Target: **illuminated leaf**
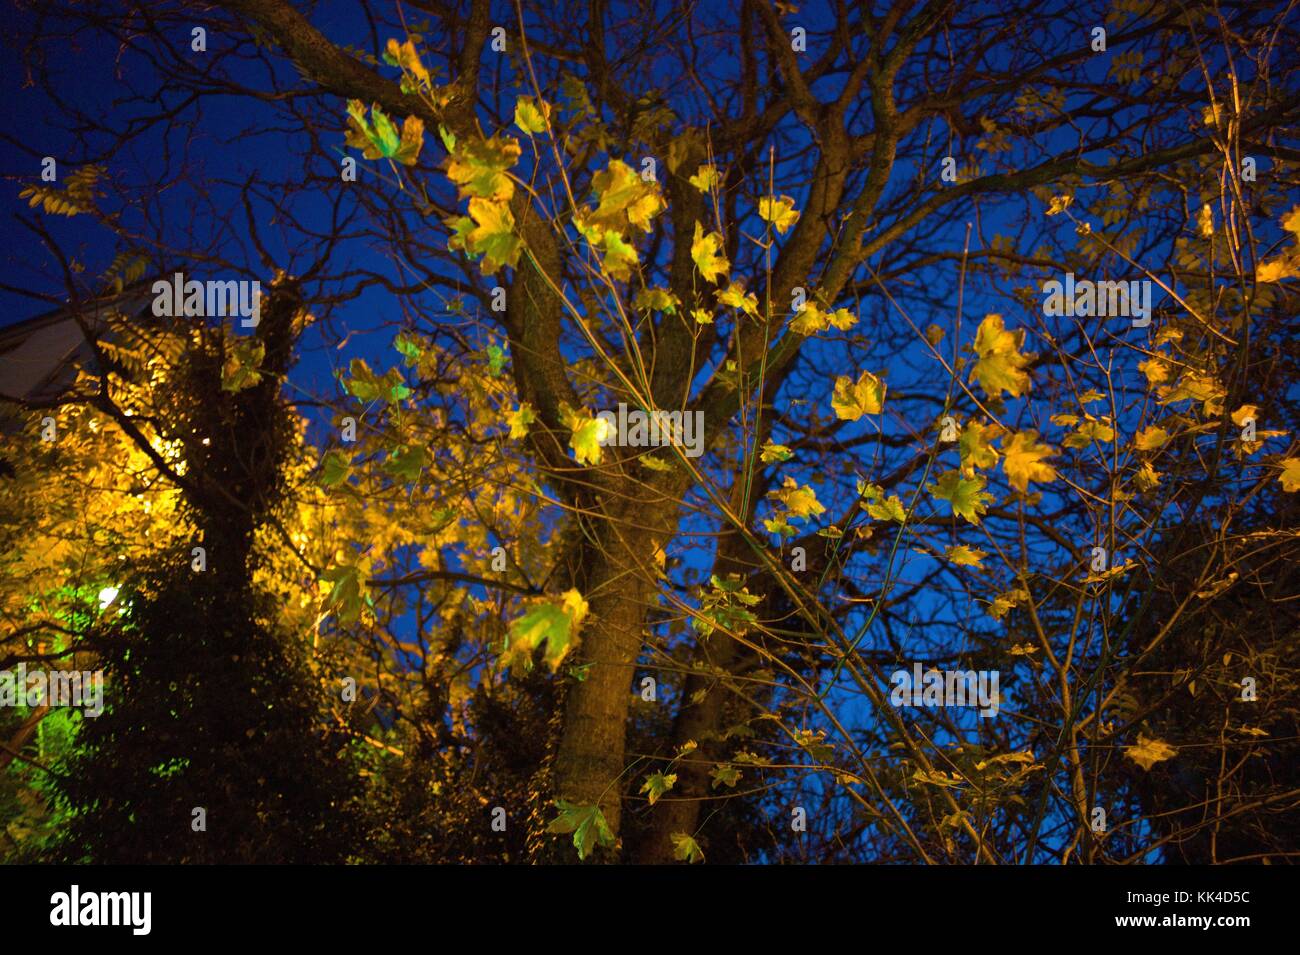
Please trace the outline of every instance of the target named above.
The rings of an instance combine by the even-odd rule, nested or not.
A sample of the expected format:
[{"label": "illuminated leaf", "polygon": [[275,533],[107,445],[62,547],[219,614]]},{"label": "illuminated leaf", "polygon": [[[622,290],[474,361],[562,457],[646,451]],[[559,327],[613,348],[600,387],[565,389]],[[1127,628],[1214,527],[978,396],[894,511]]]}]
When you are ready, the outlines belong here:
[{"label": "illuminated leaf", "polygon": [[640,791],[648,794],[649,805],[653,806],[661,796],[672,789],[677,779],[677,774],[670,774],[666,775],[661,772],[654,772],[646,777],[645,782]]},{"label": "illuminated leaf", "polygon": [[720,181],[720,176],[717,169],[711,165],[701,165],[695,175],[689,178],[689,183],[701,192],[706,193],[711,191]]},{"label": "illuminated leaf", "polygon": [[846,376],[840,376],[836,379],[831,403],[837,418],[847,420],[857,420],[865,415],[881,413],[886,390],[886,382],[867,371],[863,371],[856,381]]},{"label": "illuminated leaf", "polygon": [[514,411],[507,413],[506,420],[509,427],[509,438],[514,439],[520,439],[527,436],[529,425],[536,421],[536,416],[529,402],[524,402]]},{"label": "illuminated leaf", "polygon": [[1135,436],[1134,441],[1135,448],[1142,451],[1156,450],[1164,446],[1170,439],[1169,433],[1162,428],[1155,426],[1149,426]]},{"label": "illuminated leaf", "polygon": [[517,99],[514,117],[515,125],[525,133],[530,135],[544,133],[547,127],[547,121],[551,109],[550,105],[543,100],[537,100],[530,96],[521,96]]},{"label": "illuminated leaf", "polygon": [[680,861],[685,861],[691,864],[705,861],[705,855],[694,838],[685,832],[674,832],[670,837],[674,851],[674,858]]},{"label": "illuminated leaf", "polygon": [[554,672],[576,643],[581,624],[588,611],[588,605],[576,589],[571,589],[563,595],[560,604],[550,603],[540,604],[511,624],[507,638],[507,645],[501,659],[502,666],[530,668],[533,653],[538,647],[545,646],[544,660]]},{"label": "illuminated leaf", "polygon": [[1016,398],[1030,390],[1030,379],[1024,369],[1031,359],[1019,352],[1024,336],[1023,330],[1015,332],[1005,330],[1001,315],[989,314],[981,321],[973,347],[979,358],[970,372],[969,380],[977,380],[987,395],[996,399],[1005,391]]},{"label": "illuminated leaf", "polygon": [[781,490],[771,493],[785,505],[790,517],[802,519],[819,515],[825,512],[825,508],[818,501],[812,488],[798,485],[793,478],[787,477]]},{"label": "illuminated leaf", "polygon": [[799,219],[799,212],[794,209],[794,200],[788,196],[774,197],[770,196],[760,198],[758,208],[760,217],[765,221],[771,223],[778,233],[783,234]]},{"label": "illuminated leaf", "polygon": [[1024,432],[1016,432],[1002,442],[1002,451],[1004,456],[1003,467],[1010,485],[1023,493],[1027,493],[1029,481],[1048,482],[1056,480],[1057,474],[1054,467],[1042,461],[1056,452],[1051,446],[1037,443],[1038,431],[1031,430]]},{"label": "illuminated leaf", "polygon": [[979,524],[981,515],[987,511],[987,503],[993,500],[992,496],[984,491],[987,482],[981,475],[970,479],[962,478],[958,470],[950,470],[941,475],[937,484],[928,485],[927,489],[934,497],[949,502],[953,513],[962,517],[972,524]]},{"label": "illuminated leaf", "polygon": [[1155,763],[1167,760],[1175,756],[1177,752],[1175,748],[1158,739],[1150,738],[1139,732],[1137,744],[1125,748],[1125,756],[1139,765],[1148,772]]},{"label": "illuminated leaf", "polygon": [[719,278],[730,269],[729,261],[721,254],[722,238],[716,231],[705,235],[701,222],[696,221],[691,251],[692,260],[703,277],[707,280],[716,284]]},{"label": "illuminated leaf", "polygon": [[560,815],[549,823],[547,831],[553,833],[573,833],[573,844],[578,849],[579,860],[585,860],[597,845],[606,847],[613,846],[616,841],[616,837],[599,807],[594,805],[584,806],[572,804],[563,799],[557,799],[554,804],[560,811]]},{"label": "illuminated leaf", "polygon": [[960,566],[967,566],[982,567],[982,560],[989,555],[986,552],[959,544],[948,548],[945,555],[950,562]]},{"label": "illuminated leaf", "polygon": [[1300,491],[1300,458],[1289,458],[1281,461],[1282,470],[1278,479],[1286,492]]}]

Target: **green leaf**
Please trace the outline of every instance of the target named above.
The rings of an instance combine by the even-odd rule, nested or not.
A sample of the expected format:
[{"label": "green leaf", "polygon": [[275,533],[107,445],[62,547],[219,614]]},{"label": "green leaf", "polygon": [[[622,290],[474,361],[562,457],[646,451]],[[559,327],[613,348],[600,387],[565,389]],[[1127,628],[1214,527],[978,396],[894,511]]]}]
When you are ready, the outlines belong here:
[{"label": "green leaf", "polygon": [[359,615],[362,604],[361,579],[359,568],[354,565],[340,565],[326,570],[323,575],[324,580],[334,582],[326,601],[328,607],[334,608],[340,621],[345,624],[355,622]]},{"label": "green leaf", "polygon": [[547,603],[539,605],[511,624],[507,638],[507,645],[501,659],[502,666],[531,668],[533,652],[540,646],[545,645],[544,659],[554,672],[571,649],[576,645],[578,631],[588,609],[587,603],[575,588],[563,594],[561,604]]},{"label": "green leaf", "polygon": [[222,375],[222,390],[236,392],[257,385],[262,378],[258,369],[265,356],[265,345],[260,339],[242,338],[237,341],[230,355],[223,366]]},{"label": "green leaf", "polygon": [[662,795],[672,789],[677,779],[677,774],[670,774],[666,775],[661,772],[655,772],[647,776],[644,784],[640,791],[648,794],[648,802],[652,807]]},{"label": "green leaf", "polygon": [[384,472],[411,483],[417,482],[426,463],[426,454],[423,447],[401,447],[391,453],[389,459],[381,466]]},{"label": "green leaf", "polygon": [[973,524],[980,524],[980,515],[986,511],[986,503],[994,500],[992,496],[984,491],[987,481],[980,475],[970,479],[964,479],[958,470],[950,470],[941,475],[937,485],[928,485],[927,489],[935,497],[949,502],[953,512]]},{"label": "green leaf", "polygon": [[547,832],[558,833],[573,833],[573,844],[578,849],[579,860],[585,860],[591,853],[596,845],[608,847],[615,845],[616,839],[603,814],[599,807],[594,805],[574,805],[562,799],[556,799],[554,805],[560,810],[560,814],[547,827]]},{"label": "green leaf", "polygon": [[340,450],[335,449],[326,453],[322,462],[322,472],[318,482],[324,487],[333,487],[345,482],[351,473],[350,456]]},{"label": "green leaf", "polygon": [[400,354],[402,354],[408,366],[416,363],[420,357],[423,351],[419,344],[404,334],[400,334],[394,339],[393,346]]},{"label": "green leaf", "polygon": [[730,788],[734,788],[741,777],[741,771],[736,767],[726,764],[718,764],[712,772],[713,788],[717,788],[721,785],[725,785]]},{"label": "green leaf", "polygon": [[685,832],[679,832],[669,835],[674,849],[674,858],[692,864],[705,861],[705,855],[694,838]]}]

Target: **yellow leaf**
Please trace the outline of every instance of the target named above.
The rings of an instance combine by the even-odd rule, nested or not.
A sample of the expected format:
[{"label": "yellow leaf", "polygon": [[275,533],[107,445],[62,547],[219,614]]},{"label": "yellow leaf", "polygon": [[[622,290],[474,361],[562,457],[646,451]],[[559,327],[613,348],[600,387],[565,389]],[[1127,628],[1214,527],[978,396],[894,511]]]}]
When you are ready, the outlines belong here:
[{"label": "yellow leaf", "polygon": [[562,405],[560,409],[561,422],[571,430],[570,446],[574,452],[575,460],[580,464],[599,464],[603,450],[601,441],[608,437],[608,422],[604,419],[593,416],[584,409],[581,413],[575,411],[567,405]]},{"label": "yellow leaf", "polygon": [[1165,445],[1170,437],[1167,431],[1157,426],[1150,426],[1135,436],[1134,445],[1137,450],[1146,451],[1155,450]]},{"label": "yellow leaf", "polygon": [[958,544],[948,548],[945,555],[949,561],[957,565],[981,567],[983,559],[988,556],[987,552],[977,549],[970,548],[965,545]]},{"label": "yellow leaf", "polygon": [[1281,224],[1284,229],[1292,233],[1296,238],[1297,242],[1300,242],[1300,206],[1296,206],[1281,220]]},{"label": "yellow leaf", "polygon": [[1263,283],[1278,282],[1285,278],[1300,277],[1300,273],[1290,259],[1283,257],[1259,264],[1256,273],[1256,281]]},{"label": "yellow leaf", "polygon": [[528,426],[536,420],[535,414],[529,402],[523,402],[515,411],[507,413],[506,420],[510,428],[509,435],[510,439],[520,439],[526,437],[528,430]]},{"label": "yellow leaf", "polygon": [[1029,481],[1046,482],[1055,480],[1057,475],[1053,467],[1041,460],[1055,453],[1054,449],[1048,445],[1037,444],[1038,431],[1025,431],[1012,434],[1009,441],[1004,439],[1002,449],[1004,456],[1003,467],[1011,486],[1023,493],[1027,493]]},{"label": "yellow leaf", "polygon": [[387,43],[386,51],[390,58],[396,61],[400,67],[415,76],[422,83],[427,85],[430,81],[430,75],[421,62],[413,42],[409,39],[399,44],[395,38],[390,38]]},{"label": "yellow leaf", "polygon": [[1231,419],[1236,426],[1242,427],[1247,419],[1253,419],[1257,417],[1258,407],[1253,405],[1243,405],[1231,414]]},{"label": "yellow leaf", "polygon": [[823,513],[826,509],[818,501],[812,488],[798,485],[792,478],[786,476],[781,490],[774,492],[774,496],[784,504],[792,518],[801,518],[814,517]]},{"label": "yellow leaf", "polygon": [[701,192],[706,193],[711,191],[720,181],[718,170],[712,165],[700,165],[695,175],[689,178],[689,183]]},{"label": "yellow leaf", "polygon": [[701,223],[697,221],[695,225],[694,236],[691,249],[691,256],[696,266],[705,279],[716,284],[719,277],[726,273],[730,267],[728,260],[720,252],[722,245],[722,237],[716,232],[705,234]]},{"label": "yellow leaf", "polygon": [[799,219],[799,212],[794,209],[794,200],[788,196],[774,197],[770,196],[760,198],[758,207],[760,217],[765,221],[771,223],[778,233],[783,234]]},{"label": "yellow leaf", "polygon": [[1300,458],[1289,458],[1281,461],[1282,471],[1278,479],[1286,492],[1293,492],[1300,491]]},{"label": "yellow leaf", "polygon": [[973,524],[979,524],[981,515],[987,511],[987,502],[992,501],[993,497],[985,491],[986,481],[981,475],[970,479],[963,479],[959,471],[954,469],[946,472],[939,477],[937,484],[927,485],[927,490],[935,497],[949,502],[953,512]]},{"label": "yellow leaf", "polygon": [[652,231],[651,219],[665,208],[657,183],[643,180],[632,168],[620,160],[611,160],[607,168],[593,176],[592,185],[599,202],[597,209],[586,213],[583,217],[585,226],[597,226],[615,231],[621,235],[631,226],[646,232]]},{"label": "yellow leaf", "polygon": [[1028,391],[1030,387],[1030,377],[1024,370],[1030,359],[1019,352],[1024,336],[1023,330],[1016,332],[1006,330],[1000,315],[990,314],[985,317],[977,331],[974,348],[979,358],[972,369],[969,380],[978,380],[987,395],[994,398],[999,397],[1004,390],[1016,398]]},{"label": "yellow leaf", "polygon": [[831,402],[837,418],[845,420],[859,420],[863,415],[881,413],[886,390],[884,381],[867,371],[863,371],[856,382],[845,376],[839,376],[836,381]]},{"label": "yellow leaf", "polygon": [[962,473],[968,477],[974,474],[976,468],[988,469],[996,466],[1000,454],[992,447],[992,440],[1002,432],[1002,427],[994,423],[983,425],[972,419],[965,424],[959,437],[959,447]]},{"label": "yellow leaf", "polygon": [[1139,364],[1138,368],[1143,372],[1152,388],[1172,378],[1173,367],[1163,354],[1156,354],[1149,359]]},{"label": "yellow leaf", "polygon": [[754,317],[758,315],[758,303],[755,295],[745,293],[744,285],[733,281],[728,288],[717,293],[716,297],[719,303],[724,306],[739,309]]},{"label": "yellow leaf", "polygon": [[514,118],[515,125],[525,133],[531,135],[545,132],[551,109],[550,105],[543,100],[527,96],[520,96],[517,100]]},{"label": "yellow leaf", "polygon": [[1167,760],[1176,755],[1176,749],[1168,744],[1160,740],[1146,737],[1145,734],[1139,733],[1138,740],[1136,744],[1125,749],[1125,756],[1137,763],[1148,772],[1155,763]]}]

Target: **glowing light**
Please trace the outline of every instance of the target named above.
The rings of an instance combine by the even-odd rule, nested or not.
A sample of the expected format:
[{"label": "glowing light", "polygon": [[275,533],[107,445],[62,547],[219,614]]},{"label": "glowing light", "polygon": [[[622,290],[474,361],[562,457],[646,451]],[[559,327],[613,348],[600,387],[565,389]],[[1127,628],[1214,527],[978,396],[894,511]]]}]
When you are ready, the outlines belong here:
[{"label": "glowing light", "polygon": [[98,597],[101,610],[107,608],[116,598],[119,592],[119,588],[115,587],[106,587],[99,592]]}]

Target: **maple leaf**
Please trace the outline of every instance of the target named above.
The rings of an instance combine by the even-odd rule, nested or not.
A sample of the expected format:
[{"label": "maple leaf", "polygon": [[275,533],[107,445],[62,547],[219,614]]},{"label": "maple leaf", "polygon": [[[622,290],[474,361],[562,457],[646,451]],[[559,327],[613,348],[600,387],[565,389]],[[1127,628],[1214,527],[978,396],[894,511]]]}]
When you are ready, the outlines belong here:
[{"label": "maple leaf", "polygon": [[685,861],[691,864],[705,861],[705,855],[694,838],[685,832],[674,832],[670,837],[674,850],[674,858],[680,861]]},{"label": "maple leaf", "polygon": [[859,492],[866,502],[864,508],[873,519],[884,521],[895,521],[901,524],[906,521],[906,511],[898,495],[891,495],[886,500],[883,488],[877,485],[868,484],[859,488]]},{"label": "maple leaf", "polygon": [[674,294],[665,289],[660,288],[643,289],[638,292],[634,300],[635,307],[642,310],[651,310],[660,311],[666,314],[675,314],[676,310],[680,303]]},{"label": "maple leaf", "polygon": [[422,63],[416,50],[414,43],[409,39],[399,44],[395,38],[390,38],[387,43],[385,59],[391,64],[396,65],[409,72],[421,83],[426,84],[430,83],[430,75]]},{"label": "maple leaf", "polygon": [[411,447],[403,446],[391,452],[388,459],[381,465],[381,470],[386,473],[410,483],[418,480],[421,472],[426,463],[426,454],[424,448],[419,446]]},{"label": "maple leaf", "polygon": [[985,393],[996,399],[1004,391],[1018,398],[1030,389],[1030,377],[1024,370],[1031,358],[1018,352],[1024,337],[1024,330],[1014,332],[1006,330],[1000,315],[990,313],[982,321],[977,331],[974,347],[978,360],[972,369],[968,380],[978,380]]},{"label": "maple leaf", "polygon": [[509,438],[514,439],[520,439],[526,437],[529,425],[536,421],[535,413],[531,406],[528,402],[523,402],[516,410],[506,414],[506,421],[509,426]]},{"label": "maple leaf", "polygon": [[1170,379],[1173,373],[1173,366],[1168,360],[1168,356],[1161,353],[1157,353],[1145,361],[1139,363],[1138,367],[1147,378],[1149,387],[1153,388]]},{"label": "maple leaf", "polygon": [[717,292],[715,297],[720,305],[739,309],[756,318],[759,312],[756,296],[751,293],[746,295],[744,285],[733,281],[727,289]]},{"label": "maple leaf", "polygon": [[856,382],[846,376],[840,376],[836,379],[831,403],[838,419],[857,420],[867,414],[881,414],[886,390],[885,382],[868,371],[863,371]]},{"label": "maple leaf", "polygon": [[1158,739],[1150,738],[1139,732],[1137,744],[1125,748],[1125,756],[1137,763],[1148,772],[1155,763],[1169,759],[1176,755],[1176,749],[1168,744]]},{"label": "maple leaf", "polygon": [[643,180],[633,169],[621,160],[613,159],[606,168],[592,177],[592,188],[598,200],[598,208],[583,215],[586,224],[612,230],[620,234],[633,226],[647,232],[652,231],[651,219],[665,207],[656,182]]},{"label": "maple leaf", "polygon": [[813,517],[824,513],[825,507],[818,501],[812,488],[798,485],[793,478],[785,477],[783,489],[771,493],[784,504],[792,518],[801,518]]},{"label": "maple leaf", "polygon": [[1293,492],[1300,491],[1300,458],[1289,458],[1281,461],[1282,470],[1278,479],[1286,492]]},{"label": "maple leaf", "polygon": [[521,239],[515,232],[515,222],[508,203],[475,197],[469,200],[469,214],[476,226],[466,237],[467,248],[474,253],[483,255],[482,272],[490,275],[503,265],[515,267],[522,249]]},{"label": "maple leaf", "polygon": [[959,447],[961,466],[964,475],[970,477],[977,467],[987,469],[996,466],[1000,454],[992,445],[992,441],[1004,430],[995,423],[983,425],[972,419],[965,424],[959,437]]},{"label": "maple leaf", "polygon": [[1146,451],[1158,449],[1168,442],[1170,435],[1166,430],[1157,426],[1149,426],[1135,436],[1134,445],[1137,450]]},{"label": "maple leaf", "polygon": [[1246,404],[1241,406],[1235,411],[1231,413],[1230,417],[1234,424],[1240,427],[1244,425],[1247,420],[1256,418],[1259,408],[1254,405]]},{"label": "maple leaf", "polygon": [[689,183],[701,192],[708,193],[720,182],[720,177],[717,169],[712,165],[700,165],[695,175],[689,178]]},{"label": "maple leaf", "polygon": [[784,462],[793,457],[793,451],[789,448],[783,445],[777,444],[768,441],[761,447],[760,459],[762,463]]},{"label": "maple leaf", "polygon": [[456,151],[449,156],[446,170],[448,178],[459,186],[460,196],[470,196],[502,202],[508,201],[514,195],[514,183],[508,173],[520,156],[521,150],[517,139],[495,135],[487,139],[480,137],[458,143]]},{"label": "maple leaf", "polygon": [[1038,432],[1031,430],[1024,432],[1017,432],[1002,441],[1003,467],[1010,485],[1023,493],[1027,493],[1029,481],[1046,482],[1055,480],[1058,474],[1051,465],[1044,463],[1042,459],[1054,454],[1055,450],[1049,445],[1037,444]]},{"label": "maple leaf", "polygon": [[539,605],[511,624],[501,662],[503,666],[527,668],[531,666],[533,651],[545,644],[544,661],[555,671],[568,653],[575,646],[580,626],[588,611],[588,603],[576,589],[571,589],[563,595],[559,604],[547,603]]},{"label": "maple leaf", "polygon": [[544,133],[547,127],[547,120],[550,116],[551,106],[543,100],[535,99],[530,96],[521,96],[517,99],[514,117],[515,124],[520,130],[529,135]]},{"label": "maple leaf", "polygon": [[571,430],[570,447],[574,450],[575,460],[580,464],[599,464],[603,449],[600,441],[607,437],[608,423],[605,419],[593,416],[588,412],[578,413],[564,404],[560,410],[561,422]]},{"label": "maple leaf", "polygon": [[1080,424],[1076,431],[1066,436],[1062,443],[1065,448],[1080,449],[1086,447],[1095,441],[1103,443],[1113,441],[1115,434],[1109,418],[1095,419],[1090,415]]},{"label": "maple leaf", "polygon": [[711,773],[713,782],[712,787],[716,789],[721,785],[725,785],[729,788],[734,788],[740,779],[742,774],[740,770],[733,766],[724,764],[716,765]]},{"label": "maple leaf", "polygon": [[758,208],[760,217],[765,221],[771,223],[778,233],[783,234],[798,220],[800,213],[794,209],[794,200],[788,196],[775,197],[769,196],[760,198]]},{"label": "maple leaf", "polygon": [[631,276],[631,270],[640,262],[636,249],[615,230],[606,230],[599,245],[603,252],[603,266],[613,279],[620,281],[628,281]]},{"label": "maple leaf", "polygon": [[829,317],[814,301],[805,301],[790,324],[790,329],[793,333],[805,336],[809,336],[819,331],[829,327]]},{"label": "maple leaf", "polygon": [[954,469],[946,472],[940,476],[937,484],[928,485],[927,489],[934,497],[949,502],[953,512],[973,524],[980,524],[980,515],[987,511],[986,503],[993,500],[993,496],[985,492],[986,481],[981,475],[968,479],[962,478],[959,471]]},{"label": "maple leaf", "polygon": [[599,806],[593,805],[574,805],[563,799],[557,799],[554,804],[561,814],[548,825],[547,831],[554,833],[573,833],[573,844],[578,849],[579,860],[585,860],[597,845],[607,847],[615,845],[616,838]]},{"label": "maple leaf", "polygon": [[647,776],[644,784],[640,791],[648,794],[649,805],[653,806],[662,795],[672,789],[678,777],[675,773],[666,775],[661,772],[655,772]]},{"label": "maple leaf", "polygon": [[1024,589],[1015,589],[997,595],[987,608],[987,612],[995,619],[1000,620],[1014,607],[1025,602],[1029,599],[1029,595]]},{"label": "maple leaf", "polygon": [[723,238],[716,232],[705,234],[701,223],[696,221],[691,251],[692,260],[703,277],[716,285],[719,277],[728,271],[730,267],[728,260],[720,254]]},{"label": "maple leaf", "polygon": [[346,481],[351,472],[351,462],[348,453],[335,449],[327,452],[322,461],[321,476],[317,479],[322,487],[334,487]]},{"label": "maple leaf", "polygon": [[987,552],[958,544],[948,548],[945,555],[949,561],[957,565],[981,567],[983,559],[988,556]]}]

